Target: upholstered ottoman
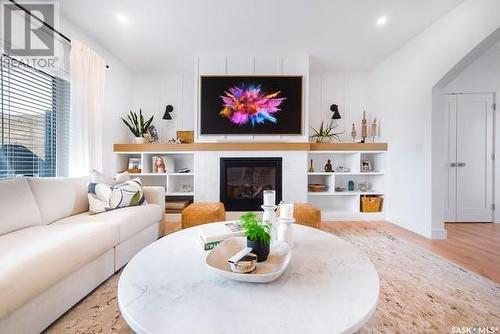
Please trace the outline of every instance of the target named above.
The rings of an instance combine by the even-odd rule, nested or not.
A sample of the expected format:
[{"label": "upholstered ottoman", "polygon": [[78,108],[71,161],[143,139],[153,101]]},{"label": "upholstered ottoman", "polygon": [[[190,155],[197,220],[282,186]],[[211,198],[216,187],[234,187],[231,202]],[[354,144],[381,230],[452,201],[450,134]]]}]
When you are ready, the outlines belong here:
[{"label": "upholstered ottoman", "polygon": [[181,221],[183,229],[195,226],[214,222],[223,221],[225,220],[225,209],[223,204],[218,202],[196,202],[191,204],[182,210],[181,215]]},{"label": "upholstered ottoman", "polygon": [[319,228],[321,221],[321,213],[320,209],[315,207],[308,203],[294,203],[294,211],[293,215],[296,220],[296,223],[308,226],[315,228]]}]

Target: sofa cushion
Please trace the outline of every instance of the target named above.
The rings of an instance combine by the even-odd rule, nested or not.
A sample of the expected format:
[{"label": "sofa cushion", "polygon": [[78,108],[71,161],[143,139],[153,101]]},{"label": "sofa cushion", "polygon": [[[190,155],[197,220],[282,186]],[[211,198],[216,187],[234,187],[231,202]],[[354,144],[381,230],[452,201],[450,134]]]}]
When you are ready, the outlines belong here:
[{"label": "sofa cushion", "polygon": [[28,182],[32,190],[37,203],[40,209],[43,224],[49,224],[60,219],[77,214],[88,211],[87,189],[87,185],[89,181],[89,176],[79,177],[65,178],[61,177],[49,178],[28,178]]},{"label": "sofa cushion", "polygon": [[0,237],[0,319],[4,318],[28,301],[67,276],[111,249],[118,244],[118,234],[117,227],[110,224],[83,224],[79,225],[46,225],[30,227],[7,234]]},{"label": "sofa cushion", "polygon": [[99,183],[89,183],[88,188],[89,214],[97,214],[121,208],[140,205],[147,204],[145,199],[141,181],[140,178],[136,178],[113,186],[107,184]]},{"label": "sofa cushion", "polygon": [[15,177],[17,178],[2,180],[0,182],[0,211],[1,215],[0,224],[0,235],[1,235],[27,227],[43,224],[42,223],[40,212],[32,192],[25,177]]},{"label": "sofa cushion", "polygon": [[62,224],[66,225],[83,224],[89,224],[93,225],[100,224],[111,224],[117,226],[119,229],[119,233],[120,243],[128,239],[132,236],[151,225],[159,222],[161,218],[161,209],[159,205],[153,204],[146,204],[141,206],[127,207],[105,212],[97,215],[92,215],[87,212],[83,213],[56,221],[51,225],[58,225]]}]

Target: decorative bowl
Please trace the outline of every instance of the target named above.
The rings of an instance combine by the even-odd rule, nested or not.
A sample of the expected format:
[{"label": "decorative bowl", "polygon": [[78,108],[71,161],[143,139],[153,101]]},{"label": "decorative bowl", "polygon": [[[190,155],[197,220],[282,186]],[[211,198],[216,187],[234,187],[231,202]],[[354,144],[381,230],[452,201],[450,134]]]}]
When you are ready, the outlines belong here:
[{"label": "decorative bowl", "polygon": [[328,190],[328,186],[325,184],[309,184],[309,191],[312,192],[324,192]]},{"label": "decorative bowl", "polygon": [[246,241],[246,237],[236,237],[227,239],[214,248],[207,256],[205,262],[208,268],[220,275],[226,278],[239,281],[257,283],[264,283],[274,281],[283,273],[290,263],[291,255],[291,251],[287,243],[277,241],[272,243],[270,253],[266,261],[257,263],[255,270],[249,273],[236,273],[231,271],[230,264],[226,261],[235,254],[247,246]]}]

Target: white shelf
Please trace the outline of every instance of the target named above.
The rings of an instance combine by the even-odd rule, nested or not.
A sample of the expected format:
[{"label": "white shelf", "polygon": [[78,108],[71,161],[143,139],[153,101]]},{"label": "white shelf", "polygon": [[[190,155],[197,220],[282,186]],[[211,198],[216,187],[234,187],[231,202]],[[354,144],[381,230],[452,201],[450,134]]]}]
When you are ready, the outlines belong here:
[{"label": "white shelf", "polygon": [[164,176],[162,177],[169,176],[192,176],[195,174],[193,173],[130,173],[131,176]]},{"label": "white shelf", "polygon": [[308,192],[309,197],[310,196],[348,196],[369,195],[383,195],[383,193],[381,192],[370,191],[370,192],[349,191],[343,191],[345,192]]},{"label": "white shelf", "polygon": [[194,192],[168,192],[167,191],[166,196],[194,196]]},{"label": "white shelf", "polygon": [[345,176],[358,175],[384,175],[384,173],[382,172],[375,171],[373,172],[308,172],[308,175],[314,176],[323,175],[327,176],[332,175],[340,176],[345,175]]},{"label": "white shelf", "polygon": [[167,175],[172,176],[192,176],[195,174],[191,172],[187,173],[167,173]]}]

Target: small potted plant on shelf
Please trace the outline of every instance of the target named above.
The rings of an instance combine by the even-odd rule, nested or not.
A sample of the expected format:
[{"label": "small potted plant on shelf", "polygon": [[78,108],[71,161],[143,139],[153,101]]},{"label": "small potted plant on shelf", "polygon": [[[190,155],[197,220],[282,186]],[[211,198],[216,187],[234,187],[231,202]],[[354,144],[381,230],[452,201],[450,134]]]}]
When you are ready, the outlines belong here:
[{"label": "small potted plant on shelf", "polygon": [[272,230],[270,225],[261,223],[257,217],[256,213],[252,212],[248,212],[240,217],[241,225],[245,232],[247,239],[247,247],[252,248],[252,252],[257,255],[257,262],[262,262],[266,260],[268,256],[270,251],[271,236],[270,232]]},{"label": "small potted plant on shelf", "polygon": [[135,137],[135,144],[145,144],[146,140],[144,136],[147,132],[153,120],[153,115],[149,120],[145,122],[142,114],[142,110],[140,109],[139,115],[132,111],[127,115],[128,121],[122,117],[121,119],[133,134]]},{"label": "small potted plant on shelf", "polygon": [[340,142],[341,142],[339,135],[343,133],[344,132],[337,132],[333,131],[340,125],[336,124],[330,123],[326,127],[323,120],[320,125],[319,129],[314,129],[312,126],[311,128],[314,133],[311,137],[313,139],[318,143],[329,143],[333,141]]}]

